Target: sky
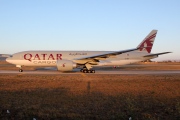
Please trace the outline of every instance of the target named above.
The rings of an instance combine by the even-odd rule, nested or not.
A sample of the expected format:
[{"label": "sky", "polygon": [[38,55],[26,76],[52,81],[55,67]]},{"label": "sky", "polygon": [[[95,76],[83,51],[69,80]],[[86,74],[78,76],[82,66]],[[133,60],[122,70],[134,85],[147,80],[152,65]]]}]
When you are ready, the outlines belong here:
[{"label": "sky", "polygon": [[102,51],[102,50],[109,51],[125,50],[126,49],[136,48],[139,44],[150,31],[154,29],[158,30],[158,33],[152,49],[152,53],[156,53],[170,51],[174,53],[160,56],[154,60],[180,60],[180,0],[106,0],[0,0],[0,54],[12,54],[18,52],[29,50],[78,50],[89,51],[93,50]]}]

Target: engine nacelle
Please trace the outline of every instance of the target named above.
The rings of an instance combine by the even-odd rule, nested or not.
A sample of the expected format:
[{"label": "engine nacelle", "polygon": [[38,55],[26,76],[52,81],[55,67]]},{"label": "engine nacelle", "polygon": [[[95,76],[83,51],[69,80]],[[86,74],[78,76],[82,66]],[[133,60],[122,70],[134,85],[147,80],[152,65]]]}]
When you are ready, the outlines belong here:
[{"label": "engine nacelle", "polygon": [[72,62],[73,61],[67,60],[57,60],[57,67],[58,71],[72,71],[74,67],[75,69],[77,66],[77,64]]}]

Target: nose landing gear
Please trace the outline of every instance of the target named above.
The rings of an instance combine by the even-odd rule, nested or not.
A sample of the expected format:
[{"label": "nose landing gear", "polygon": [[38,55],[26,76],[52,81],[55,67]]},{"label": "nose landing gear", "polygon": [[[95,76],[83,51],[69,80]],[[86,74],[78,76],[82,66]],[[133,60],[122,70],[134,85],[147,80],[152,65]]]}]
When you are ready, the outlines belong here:
[{"label": "nose landing gear", "polygon": [[17,65],[15,66],[19,68],[19,72],[23,72],[22,66],[21,65]]}]

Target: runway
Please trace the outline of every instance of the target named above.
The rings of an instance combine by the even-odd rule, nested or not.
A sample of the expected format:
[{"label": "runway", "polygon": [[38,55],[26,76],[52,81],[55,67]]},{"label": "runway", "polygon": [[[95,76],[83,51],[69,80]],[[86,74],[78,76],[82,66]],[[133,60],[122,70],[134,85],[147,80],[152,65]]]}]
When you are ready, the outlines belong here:
[{"label": "runway", "polygon": [[[133,70],[135,71],[131,70],[108,70],[110,71],[104,70],[106,71],[102,70],[96,70],[96,73],[82,73],[84,74],[126,74],[130,75],[133,74],[131,75],[138,74],[142,75],[145,74],[152,74],[150,75],[155,74],[180,74],[180,70],[158,70],[154,71],[148,70]],[[16,71],[14,71],[10,70],[12,71],[6,70],[0,70],[0,74],[39,74],[46,75],[57,74],[55,75],[62,74],[72,74],[70,75],[77,74],[82,74],[81,72],[77,71],[67,72],[62,72],[51,70],[43,70],[29,71],[25,71],[21,73],[22,72]]]}]

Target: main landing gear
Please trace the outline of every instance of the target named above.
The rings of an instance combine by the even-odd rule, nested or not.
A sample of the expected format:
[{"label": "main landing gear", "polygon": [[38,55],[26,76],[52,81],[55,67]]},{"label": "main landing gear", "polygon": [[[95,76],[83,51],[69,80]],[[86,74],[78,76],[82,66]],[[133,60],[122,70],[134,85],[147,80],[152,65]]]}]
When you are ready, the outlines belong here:
[{"label": "main landing gear", "polygon": [[23,72],[23,70],[21,69],[19,69],[19,72]]},{"label": "main landing gear", "polygon": [[87,73],[95,73],[95,70],[93,70],[81,69],[80,72]]}]

